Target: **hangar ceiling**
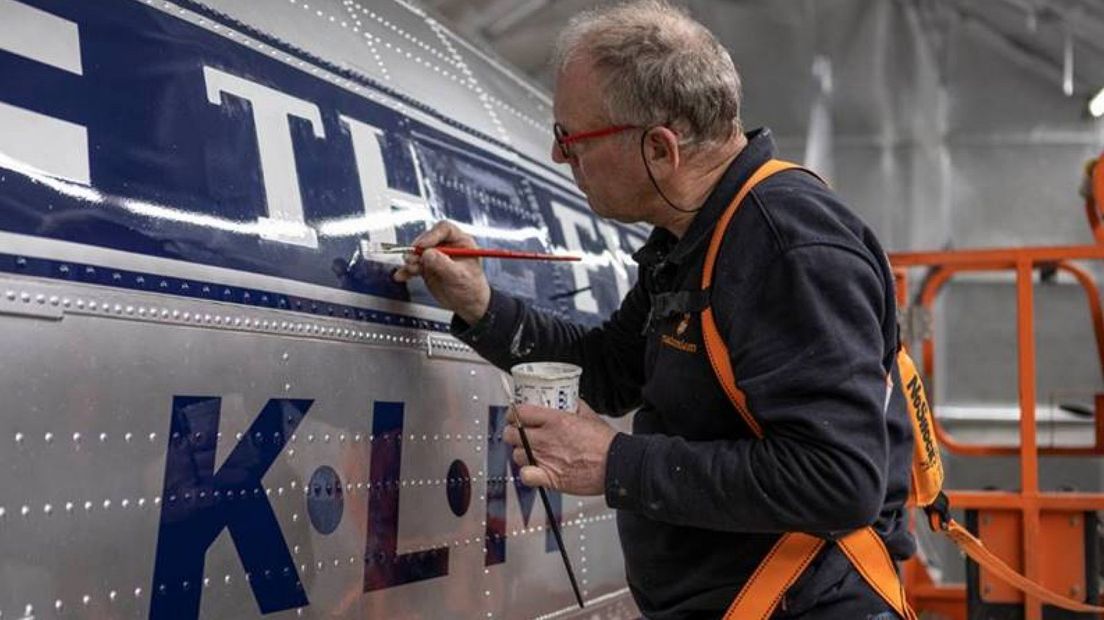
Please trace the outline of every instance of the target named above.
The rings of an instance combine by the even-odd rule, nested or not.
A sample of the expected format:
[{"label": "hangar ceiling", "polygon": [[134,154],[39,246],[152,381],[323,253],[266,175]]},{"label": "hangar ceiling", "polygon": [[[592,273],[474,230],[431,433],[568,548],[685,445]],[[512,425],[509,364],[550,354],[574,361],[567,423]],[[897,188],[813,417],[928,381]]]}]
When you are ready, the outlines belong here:
[{"label": "hangar ceiling", "polygon": [[[1063,88],[1067,56],[1071,59],[1073,96],[1085,96],[1104,87],[1104,2],[1089,0],[891,0],[920,19],[933,45],[937,47],[947,30],[968,23],[988,31],[1004,45],[1011,62],[1033,65],[1041,77]],[[594,0],[423,0],[423,4],[437,13],[455,29],[492,50],[548,87],[550,83],[547,60],[556,34],[572,15],[595,4]],[[769,48],[781,45],[804,45],[791,41],[807,32],[811,21],[835,14],[849,14],[870,9],[884,0],[849,1],[845,0],[687,0],[683,3],[700,19],[722,35],[723,42],[731,48],[736,40],[749,42],[739,47]],[[760,26],[764,21],[788,27],[790,42],[764,37]],[[738,65],[753,61],[749,58],[736,58]]]}]

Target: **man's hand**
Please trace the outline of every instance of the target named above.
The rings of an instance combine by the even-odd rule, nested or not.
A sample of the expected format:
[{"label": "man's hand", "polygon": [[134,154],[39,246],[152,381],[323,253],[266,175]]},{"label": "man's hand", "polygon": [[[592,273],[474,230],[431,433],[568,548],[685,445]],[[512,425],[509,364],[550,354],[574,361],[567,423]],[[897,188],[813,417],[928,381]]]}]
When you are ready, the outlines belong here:
[{"label": "man's hand", "polygon": [[509,419],[516,425],[519,419],[524,428],[538,466],[530,466],[520,439],[520,433],[514,424],[504,430],[504,440],[513,447],[513,460],[522,467],[520,474],[523,483],[529,486],[540,486],[574,495],[599,495],[604,493],[607,456],[610,445],[617,432],[604,421],[585,403],[580,400],[577,414],[526,404],[513,405]]},{"label": "man's hand", "polygon": [[394,279],[399,282],[406,282],[414,277],[423,277],[430,292],[441,305],[457,314],[467,323],[474,324],[485,314],[490,303],[491,291],[478,258],[451,257],[429,248],[438,246],[477,247],[474,238],[461,231],[453,222],[441,221],[415,239],[411,245],[427,248],[421,255],[407,254],[404,258],[404,265],[394,272]]}]

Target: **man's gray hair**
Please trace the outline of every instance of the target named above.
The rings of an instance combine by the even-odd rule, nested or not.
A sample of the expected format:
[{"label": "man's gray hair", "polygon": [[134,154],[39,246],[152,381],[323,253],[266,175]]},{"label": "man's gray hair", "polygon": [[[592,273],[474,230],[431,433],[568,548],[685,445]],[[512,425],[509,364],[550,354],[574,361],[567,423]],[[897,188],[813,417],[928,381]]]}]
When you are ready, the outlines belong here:
[{"label": "man's gray hair", "polygon": [[662,125],[677,131],[683,144],[693,147],[723,142],[742,129],[740,118],[741,88],[739,75],[729,54],[712,33],[682,10],[663,0],[637,0],[589,10],[575,16],[560,35],[553,59],[553,70],[557,77],[567,65],[579,58],[589,61],[601,77],[607,112],[614,123],[650,127]]}]

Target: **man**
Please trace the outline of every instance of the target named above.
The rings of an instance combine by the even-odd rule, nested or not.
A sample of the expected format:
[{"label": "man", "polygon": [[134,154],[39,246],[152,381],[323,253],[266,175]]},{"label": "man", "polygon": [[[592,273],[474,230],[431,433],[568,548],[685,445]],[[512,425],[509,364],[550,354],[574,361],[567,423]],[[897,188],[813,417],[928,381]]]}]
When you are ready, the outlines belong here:
[{"label": "man", "polygon": [[[739,117],[740,81],[728,53],[704,27],[660,0],[647,0],[603,8],[575,18],[561,36],[556,57],[554,161],[568,164],[595,214],[622,222],[647,222],[656,228],[636,255],[640,277],[619,308],[600,328],[586,329],[540,313],[489,285],[476,260],[453,259],[432,250],[408,258],[395,277],[401,282],[420,275],[441,304],[455,312],[453,332],[502,369],[529,360],[567,361],[583,366],[580,415],[572,416],[532,406],[517,406],[514,413],[526,427],[539,467],[528,466],[522,451],[514,449],[523,482],[579,495],[603,495],[616,510],[629,585],[641,610],[649,618],[719,618],[783,532],[806,531],[829,540],[871,523],[896,560],[913,553],[904,515],[912,437],[900,397],[887,404],[887,381],[897,344],[891,271],[874,236],[819,179],[801,170],[782,171],[755,187],[725,230],[709,300],[748,406],[765,431],[758,439],[726,398],[702,346],[700,284],[706,247],[717,220],[755,169],[772,157],[773,146],[767,129],[743,133]],[[895,618],[834,544],[820,552],[778,605],[774,617],[813,619]],[[449,223],[440,223],[417,239],[414,244],[474,246],[474,240]],[[590,409],[616,416],[638,407],[632,435],[617,434]],[[511,427],[505,439],[517,447],[519,434]]]}]

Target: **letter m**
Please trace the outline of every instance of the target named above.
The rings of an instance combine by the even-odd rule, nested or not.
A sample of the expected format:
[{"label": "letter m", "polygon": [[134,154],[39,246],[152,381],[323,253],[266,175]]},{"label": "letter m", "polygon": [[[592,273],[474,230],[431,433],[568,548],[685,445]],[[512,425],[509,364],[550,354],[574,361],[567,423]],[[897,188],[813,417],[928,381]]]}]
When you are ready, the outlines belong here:
[{"label": "letter m", "polygon": [[199,616],[206,551],[224,529],[228,529],[262,614],[310,605],[261,480],[282,450],[288,436],[295,431],[314,401],[306,400],[273,399],[268,402],[216,472],[215,465],[221,404],[218,397],[174,396],[166,462],[149,619],[194,619]]}]

